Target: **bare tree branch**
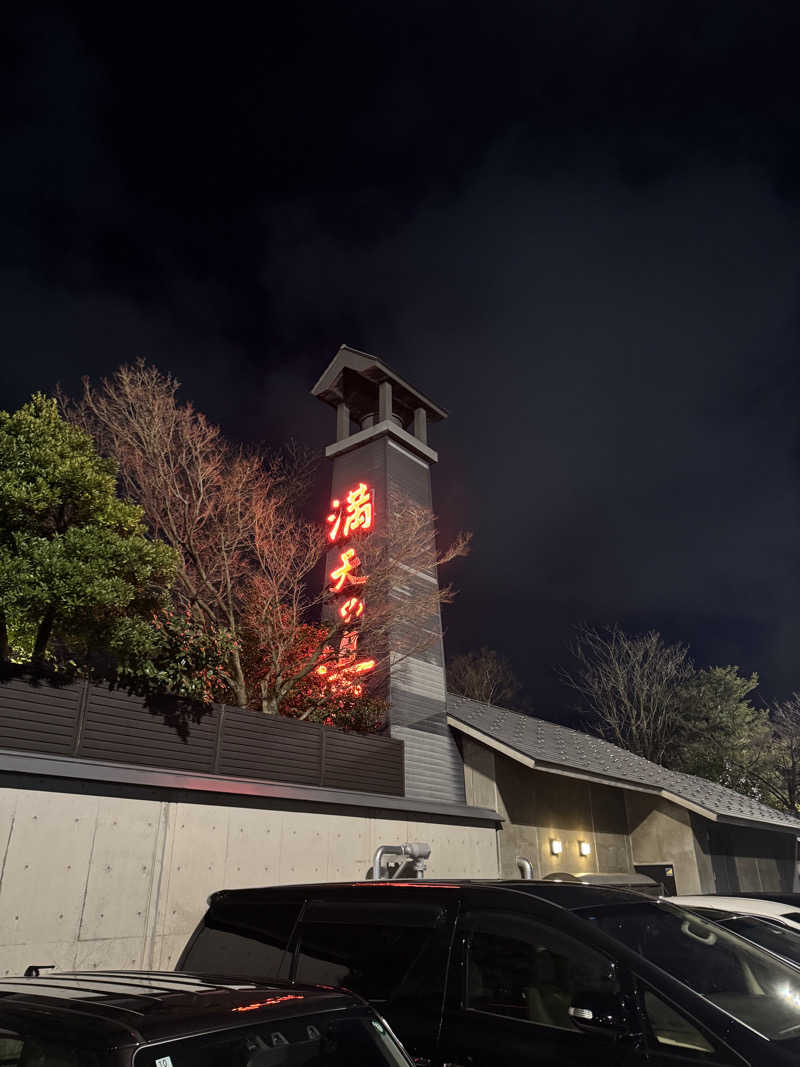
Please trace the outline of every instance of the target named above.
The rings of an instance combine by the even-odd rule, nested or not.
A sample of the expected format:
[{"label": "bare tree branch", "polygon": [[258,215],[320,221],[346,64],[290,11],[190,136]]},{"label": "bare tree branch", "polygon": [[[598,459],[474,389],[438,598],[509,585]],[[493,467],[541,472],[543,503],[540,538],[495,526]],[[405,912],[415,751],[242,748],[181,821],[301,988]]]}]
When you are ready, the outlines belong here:
[{"label": "bare tree branch", "polygon": [[780,807],[787,811],[794,813],[800,810],[800,693],[796,692],[787,700],[774,704],[771,709],[771,718],[776,745],[776,774],[767,784],[772,790]]},{"label": "bare tree branch", "polygon": [[592,715],[602,736],[628,750],[660,764],[669,763],[680,736],[680,688],[690,677],[693,670],[686,645],[665,645],[659,634],[653,631],[632,638],[616,627],[604,631],[583,624],[579,629],[572,650],[578,666],[572,671],[562,671],[562,679],[579,695],[581,711]]},{"label": "bare tree branch", "polygon": [[508,659],[487,647],[483,647],[477,652],[471,652],[454,657],[448,664],[448,683],[454,691],[481,702],[509,706],[521,688]]},{"label": "bare tree branch", "polygon": [[[280,477],[277,460],[266,466],[261,457],[228,447],[219,430],[189,404],[179,405],[174,398],[180,382],[141,361],[133,366],[124,366],[95,388],[86,378],[81,402],[67,406],[67,415],[93,435],[101,450],[117,459],[123,491],[142,506],[152,532],[177,550],[181,563],[176,591],[184,602],[211,622],[224,625],[235,637],[239,636],[238,592],[251,571],[252,510],[254,502],[271,494]],[[248,700],[240,653],[237,646],[230,657],[236,701],[243,706]]]}]

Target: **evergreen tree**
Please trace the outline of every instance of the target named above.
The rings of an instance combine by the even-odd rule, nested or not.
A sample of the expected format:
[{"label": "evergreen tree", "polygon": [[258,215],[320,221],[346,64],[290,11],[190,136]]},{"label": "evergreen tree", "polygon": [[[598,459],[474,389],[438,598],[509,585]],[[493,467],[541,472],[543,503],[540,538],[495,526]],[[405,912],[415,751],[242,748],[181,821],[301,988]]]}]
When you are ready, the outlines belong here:
[{"label": "evergreen tree", "polygon": [[0,658],[30,659],[40,665],[55,642],[69,653],[87,656],[94,643],[108,643],[121,620],[139,620],[146,626],[163,599],[175,568],[174,552],[165,544],[147,538],[140,507],[117,498],[115,464],[99,456],[90,437],[60,417],[56,400],[37,394],[15,413],[0,412]]}]

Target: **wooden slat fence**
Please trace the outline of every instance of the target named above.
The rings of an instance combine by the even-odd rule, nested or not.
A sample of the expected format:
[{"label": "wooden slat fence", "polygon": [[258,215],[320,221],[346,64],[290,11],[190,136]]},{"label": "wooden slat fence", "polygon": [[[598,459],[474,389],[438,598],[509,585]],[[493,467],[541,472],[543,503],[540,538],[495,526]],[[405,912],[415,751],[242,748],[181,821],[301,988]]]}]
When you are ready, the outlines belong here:
[{"label": "wooden slat fence", "polygon": [[0,748],[153,768],[318,786],[395,796],[404,794],[404,742],[384,736],[346,733],[316,724],[266,716],[257,712],[219,705],[205,706],[167,697],[151,703],[120,690],[82,682],[57,686],[45,681],[38,684],[16,678],[0,683]]}]

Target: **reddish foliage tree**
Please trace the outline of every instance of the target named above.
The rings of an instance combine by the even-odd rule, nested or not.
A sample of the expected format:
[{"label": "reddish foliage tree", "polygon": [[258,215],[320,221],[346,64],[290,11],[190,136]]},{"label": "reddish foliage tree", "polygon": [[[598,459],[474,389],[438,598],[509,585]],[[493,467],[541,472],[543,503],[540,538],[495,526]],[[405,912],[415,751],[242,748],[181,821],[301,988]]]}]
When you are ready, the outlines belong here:
[{"label": "reddish foliage tree", "polygon": [[[280,704],[280,714],[292,718],[308,720],[359,732],[375,732],[383,728],[387,709],[386,702],[370,693],[361,678],[337,667],[335,649],[326,643],[329,628],[312,624],[301,624],[292,631],[294,642],[285,649],[282,663],[276,665],[271,649],[257,644],[251,630],[244,657],[245,672],[251,684],[252,704],[261,708],[262,693],[274,691],[277,683],[276,672],[280,671],[287,677],[300,677]],[[321,645],[322,651],[313,670],[305,671],[305,667],[316,654]],[[290,619],[284,621],[285,630],[289,629]]]}]

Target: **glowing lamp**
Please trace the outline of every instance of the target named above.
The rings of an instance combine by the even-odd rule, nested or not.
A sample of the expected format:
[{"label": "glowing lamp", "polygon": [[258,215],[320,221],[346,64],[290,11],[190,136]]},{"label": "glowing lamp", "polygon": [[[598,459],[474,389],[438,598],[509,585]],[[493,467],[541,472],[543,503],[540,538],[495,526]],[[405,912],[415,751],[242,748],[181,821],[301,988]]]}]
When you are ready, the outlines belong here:
[{"label": "glowing lamp", "polygon": [[265,1006],[272,1005],[288,1001],[304,999],[304,994],[286,994],[278,996],[271,997],[262,1001],[232,1008],[231,1011],[240,1013],[255,1010]]},{"label": "glowing lamp", "polygon": [[579,853],[581,857],[588,857],[591,853],[591,846],[589,842],[582,840],[578,842]]},{"label": "glowing lamp", "polygon": [[550,838],[550,848],[551,854],[557,856],[562,854],[563,849],[563,845],[561,840],[556,838]]}]

